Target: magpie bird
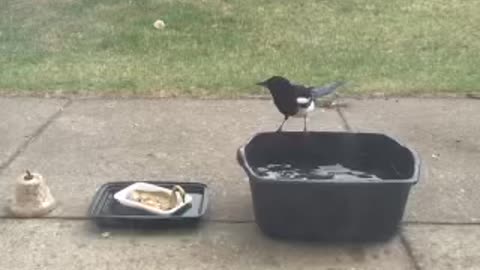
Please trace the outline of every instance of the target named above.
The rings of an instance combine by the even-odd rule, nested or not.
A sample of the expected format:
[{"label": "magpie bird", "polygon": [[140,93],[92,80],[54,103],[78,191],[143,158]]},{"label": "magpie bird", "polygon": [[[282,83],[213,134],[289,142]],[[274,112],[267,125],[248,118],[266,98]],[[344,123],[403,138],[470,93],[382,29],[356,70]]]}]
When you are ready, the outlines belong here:
[{"label": "magpie bird", "polygon": [[315,99],[332,93],[339,87],[345,83],[343,82],[335,82],[329,85],[321,87],[308,87],[303,85],[295,84],[283,77],[279,76],[274,76],[264,81],[256,84],[262,86],[270,90],[274,103],[279,111],[284,115],[284,119],[277,131],[278,132],[282,131],[283,126],[289,117],[304,117],[304,131],[307,131],[307,115],[315,109]]}]

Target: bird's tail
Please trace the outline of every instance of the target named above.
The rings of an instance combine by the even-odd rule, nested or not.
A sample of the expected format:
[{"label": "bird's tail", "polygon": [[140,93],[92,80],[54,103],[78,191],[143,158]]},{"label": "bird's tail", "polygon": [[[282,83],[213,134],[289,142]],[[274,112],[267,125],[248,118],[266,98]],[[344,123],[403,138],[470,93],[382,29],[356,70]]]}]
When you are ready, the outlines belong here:
[{"label": "bird's tail", "polygon": [[312,89],[312,93],[314,98],[318,98],[332,93],[338,88],[344,85],[346,83],[343,81],[338,81],[329,85],[321,87],[316,87]]}]

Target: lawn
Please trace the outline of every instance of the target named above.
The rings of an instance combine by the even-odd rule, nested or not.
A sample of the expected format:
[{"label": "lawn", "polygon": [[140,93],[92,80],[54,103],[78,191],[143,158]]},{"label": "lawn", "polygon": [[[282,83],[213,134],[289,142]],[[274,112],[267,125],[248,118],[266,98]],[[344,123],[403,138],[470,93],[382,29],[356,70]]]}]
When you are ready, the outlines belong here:
[{"label": "lawn", "polygon": [[[17,92],[77,92],[153,94],[168,96],[197,96],[206,95],[226,97],[263,93],[254,83],[273,74],[284,75],[296,81],[319,85],[340,78],[352,82],[346,90],[348,94],[363,94],[382,93],[400,95],[427,93],[441,94],[479,92],[480,85],[480,0],[305,0],[299,1],[283,0],[82,0],[0,0],[0,91]],[[160,31],[151,25],[158,19],[165,20],[166,28]]]}]

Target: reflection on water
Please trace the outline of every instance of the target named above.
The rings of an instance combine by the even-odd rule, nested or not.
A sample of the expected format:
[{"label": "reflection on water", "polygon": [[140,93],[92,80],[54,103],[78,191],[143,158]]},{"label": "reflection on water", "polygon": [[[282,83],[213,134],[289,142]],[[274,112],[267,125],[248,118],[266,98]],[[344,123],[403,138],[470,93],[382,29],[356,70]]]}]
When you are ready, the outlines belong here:
[{"label": "reflection on water", "polygon": [[341,164],[312,166],[311,168],[298,167],[287,163],[283,163],[281,164],[269,164],[263,167],[258,167],[254,168],[255,172],[262,177],[279,180],[328,180],[361,181],[376,181],[383,180],[376,176],[360,171],[353,170],[343,166]]}]

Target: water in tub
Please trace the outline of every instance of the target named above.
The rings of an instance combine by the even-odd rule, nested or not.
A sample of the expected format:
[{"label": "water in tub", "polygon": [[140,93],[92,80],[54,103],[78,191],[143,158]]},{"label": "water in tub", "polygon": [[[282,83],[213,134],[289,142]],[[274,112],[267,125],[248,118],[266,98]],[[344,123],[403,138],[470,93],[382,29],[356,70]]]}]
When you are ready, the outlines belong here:
[{"label": "water in tub", "polygon": [[311,166],[297,166],[293,164],[285,163],[273,163],[261,167],[257,167],[254,169],[257,174],[262,177],[271,179],[280,180],[332,180],[336,179],[362,181],[377,181],[381,179],[375,175],[360,171],[350,169],[340,164]]}]

